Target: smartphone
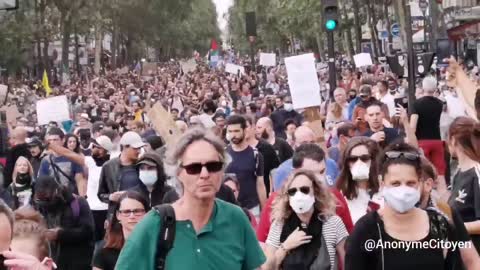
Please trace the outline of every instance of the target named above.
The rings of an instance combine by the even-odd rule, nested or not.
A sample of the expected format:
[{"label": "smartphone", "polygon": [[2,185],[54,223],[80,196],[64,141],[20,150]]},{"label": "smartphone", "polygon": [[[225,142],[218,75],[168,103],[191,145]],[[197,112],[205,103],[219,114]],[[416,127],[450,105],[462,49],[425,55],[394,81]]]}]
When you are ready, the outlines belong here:
[{"label": "smartphone", "polygon": [[0,256],[0,270],[7,270],[7,268],[4,264],[5,258],[1,253]]},{"label": "smartphone", "polygon": [[445,62],[444,59],[447,59],[454,55],[454,51],[453,46],[450,40],[448,39],[437,39],[437,47],[436,51],[437,61],[437,66],[440,67],[445,67],[449,64]]}]

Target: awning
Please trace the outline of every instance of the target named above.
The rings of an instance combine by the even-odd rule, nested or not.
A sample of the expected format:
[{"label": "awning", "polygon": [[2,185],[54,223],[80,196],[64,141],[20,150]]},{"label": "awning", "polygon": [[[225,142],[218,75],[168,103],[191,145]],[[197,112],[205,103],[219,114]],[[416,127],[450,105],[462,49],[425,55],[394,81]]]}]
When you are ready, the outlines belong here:
[{"label": "awning", "polygon": [[467,29],[468,28],[479,23],[480,23],[480,20],[476,20],[474,21],[468,22],[452,28],[448,30],[447,31],[449,39],[454,40],[460,40],[464,38],[465,37],[465,33]]}]

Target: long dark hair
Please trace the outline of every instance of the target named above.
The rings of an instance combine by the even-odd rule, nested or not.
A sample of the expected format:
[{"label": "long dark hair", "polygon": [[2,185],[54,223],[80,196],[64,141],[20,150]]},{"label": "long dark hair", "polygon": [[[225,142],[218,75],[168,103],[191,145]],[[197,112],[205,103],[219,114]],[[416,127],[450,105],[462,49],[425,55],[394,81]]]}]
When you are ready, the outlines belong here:
[{"label": "long dark hair", "polygon": [[142,204],[147,213],[150,209],[148,201],[146,197],[139,193],[134,191],[126,191],[126,193],[121,196],[115,208],[115,211],[111,220],[108,226],[107,231],[105,235],[105,243],[104,248],[121,249],[125,242],[125,240],[122,229],[122,226],[116,216],[116,214],[119,210],[123,200],[128,199],[136,200]]},{"label": "long dark hair", "polygon": [[76,146],[74,150],[72,150],[76,153],[81,153],[80,145],[80,141],[78,137],[76,135],[72,134],[68,134],[65,136],[65,140],[64,147],[68,149],[68,142],[69,138],[75,138],[76,142]]},{"label": "long dark hair", "polygon": [[359,137],[350,139],[342,153],[341,159],[339,165],[340,169],[340,173],[337,179],[337,187],[343,194],[347,199],[352,200],[358,196],[358,192],[356,187],[356,183],[353,179],[350,170],[348,159],[350,157],[352,150],[356,147],[364,145],[368,150],[371,160],[370,170],[368,182],[371,196],[372,195],[378,192],[379,188],[378,174],[377,163],[375,162],[375,158],[379,152],[378,144],[374,141],[366,137]]},{"label": "long dark hair", "polygon": [[454,120],[450,126],[449,131],[449,140],[455,139],[455,140],[462,149],[466,156],[475,161],[480,162],[480,123],[471,118],[467,117],[459,117]]}]

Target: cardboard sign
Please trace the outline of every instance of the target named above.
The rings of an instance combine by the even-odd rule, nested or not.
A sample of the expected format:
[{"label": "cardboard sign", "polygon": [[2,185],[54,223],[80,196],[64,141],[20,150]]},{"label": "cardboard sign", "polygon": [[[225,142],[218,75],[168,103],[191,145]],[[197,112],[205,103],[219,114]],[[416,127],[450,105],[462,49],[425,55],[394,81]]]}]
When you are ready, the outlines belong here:
[{"label": "cardboard sign", "polygon": [[191,58],[193,59],[191,59],[187,61],[180,61],[180,64],[184,73],[186,73],[191,72],[196,70],[197,64],[195,60],[195,59]]},{"label": "cardboard sign", "polygon": [[148,76],[156,73],[157,68],[157,64],[155,63],[149,63],[145,62],[144,64],[143,62],[142,75],[144,76]]},{"label": "cardboard sign", "polygon": [[288,81],[292,98],[293,106],[296,109],[312,107],[321,105],[320,87],[317,75],[314,56],[312,53],[306,54],[285,58],[285,62],[288,75]]},{"label": "cardboard sign", "polygon": [[169,112],[165,110],[161,104],[158,102],[148,111],[147,115],[153,125],[155,131],[159,133],[160,135],[165,141],[167,145],[174,145],[181,135],[181,133],[178,129],[172,117]]},{"label": "cardboard sign", "polygon": [[237,75],[240,70],[240,74],[245,74],[245,68],[242,66],[237,65],[229,63],[227,63],[225,69],[226,72],[232,74]]},{"label": "cardboard sign", "polygon": [[36,107],[38,122],[39,125],[43,125],[47,124],[51,121],[60,122],[70,120],[70,113],[68,101],[66,96],[59,96],[55,97],[49,98],[37,101]]},{"label": "cardboard sign", "polygon": [[354,59],[355,65],[357,68],[360,67],[373,65],[372,59],[370,54],[368,53],[359,53],[361,54],[354,55]]},{"label": "cardboard sign", "polygon": [[276,54],[272,53],[261,53],[260,56],[260,65],[265,66],[276,66]]},{"label": "cardboard sign", "polygon": [[17,106],[15,105],[11,105],[13,106],[4,106],[0,108],[0,111],[5,111],[7,123],[11,124],[11,125],[15,126],[17,122],[17,118],[21,117],[22,115],[18,110]]}]

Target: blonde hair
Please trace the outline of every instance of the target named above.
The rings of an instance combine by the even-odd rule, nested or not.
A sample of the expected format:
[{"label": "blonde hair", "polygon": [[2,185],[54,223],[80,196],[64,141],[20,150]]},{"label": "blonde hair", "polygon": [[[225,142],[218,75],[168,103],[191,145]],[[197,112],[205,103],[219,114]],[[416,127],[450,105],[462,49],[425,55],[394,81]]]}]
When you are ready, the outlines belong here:
[{"label": "blonde hair", "polygon": [[28,170],[29,175],[32,177],[34,176],[33,169],[33,168],[30,162],[26,157],[22,156],[19,156],[15,163],[14,169],[12,175],[12,180],[14,184],[16,182],[16,178],[18,173],[17,166],[19,162],[24,161],[27,163],[29,169]]},{"label": "blonde hair", "polygon": [[299,176],[306,176],[312,183],[313,193],[315,200],[314,207],[319,213],[319,215],[325,218],[335,215],[336,203],[336,198],[333,196],[324,183],[323,183],[316,177],[314,173],[308,170],[296,170],[289,178],[282,188],[281,191],[274,200],[272,210],[271,219],[280,222],[285,221],[293,212],[293,211],[289,203],[289,196],[287,192],[294,180]]}]

